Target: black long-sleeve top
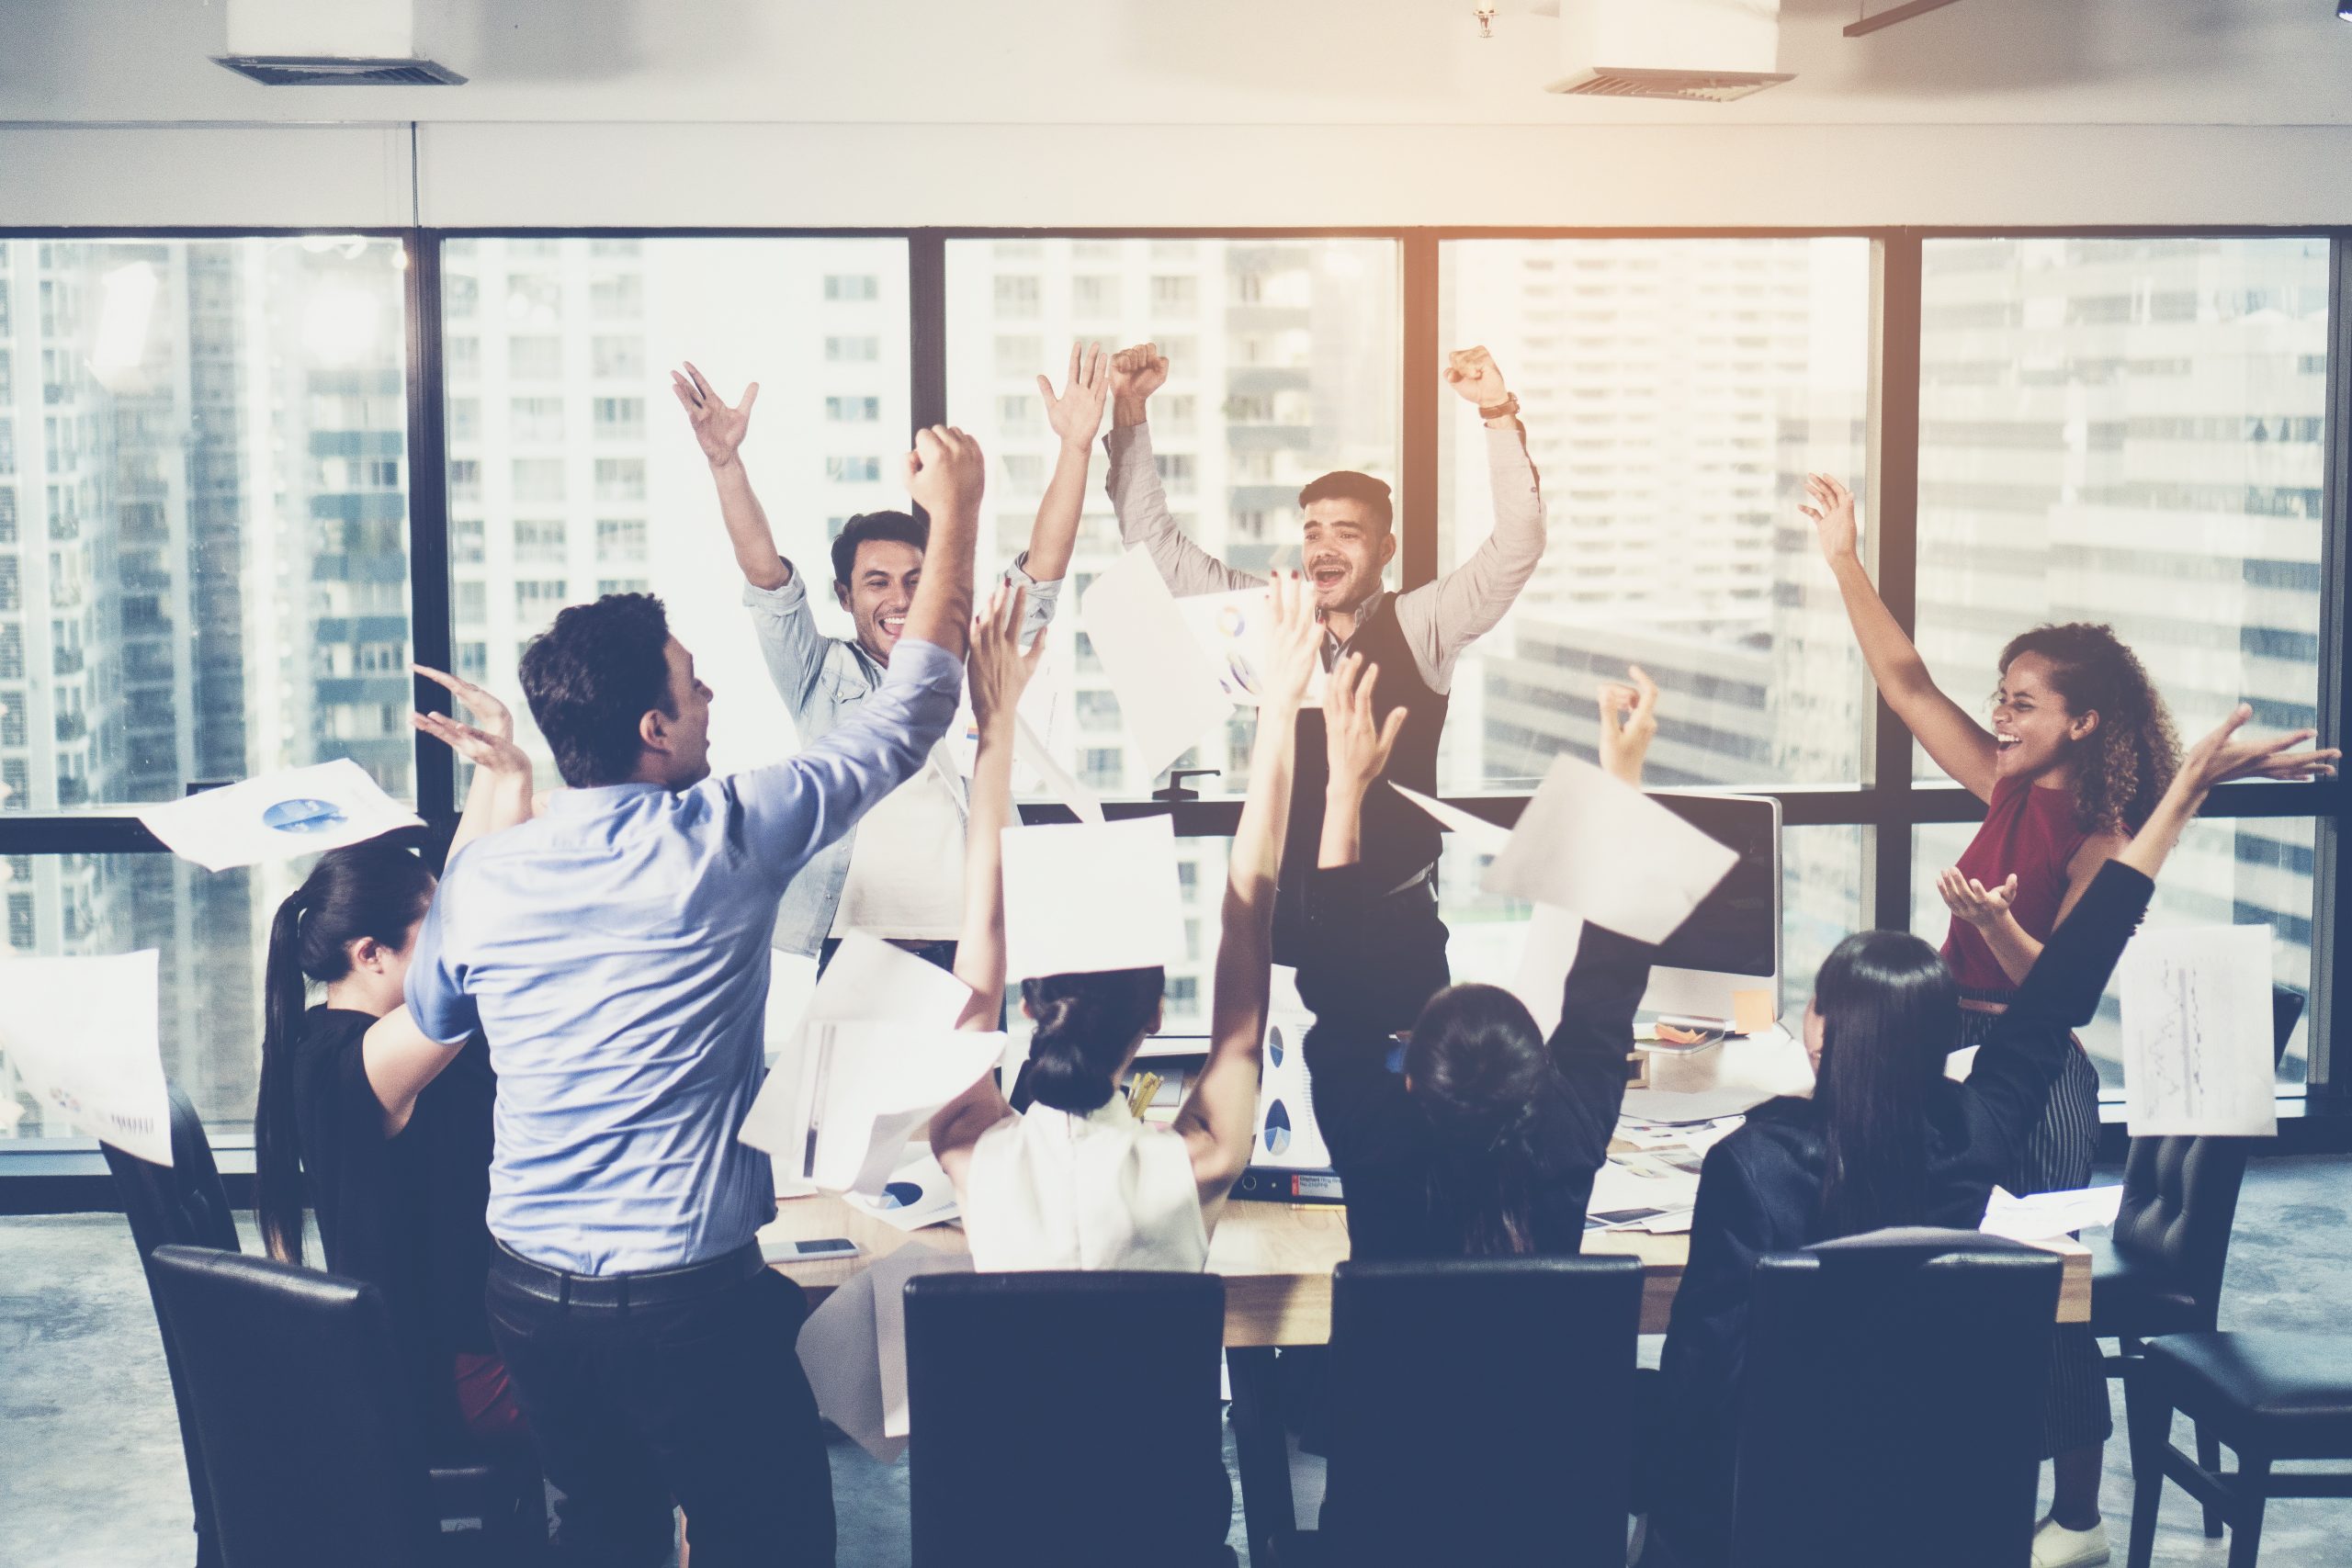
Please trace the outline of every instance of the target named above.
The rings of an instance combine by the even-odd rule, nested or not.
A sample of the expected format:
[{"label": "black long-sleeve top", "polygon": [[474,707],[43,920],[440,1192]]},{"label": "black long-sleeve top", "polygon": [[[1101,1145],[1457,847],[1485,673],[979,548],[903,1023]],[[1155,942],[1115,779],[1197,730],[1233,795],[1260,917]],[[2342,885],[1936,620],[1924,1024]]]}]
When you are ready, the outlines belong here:
[{"label": "black long-sleeve top", "polygon": [[[1674,1531],[1677,1551],[1702,1562],[1729,1501],[1729,1446],[1742,1371],[1752,1271],[1758,1257],[1828,1239],[1819,1215],[1826,1165],[1826,1119],[1812,1099],[1783,1098],[1766,1102],[1709,1152],[1702,1165],[1686,1268],[1674,1300],[1660,1367],[1665,1400],[1684,1434],[1712,1434],[1713,1439],[1658,1458],[1659,1483],[1679,1495],[1684,1529]],[[1974,1231],[1982,1221],[1992,1188],[2041,1114],[2067,1055],[2072,1031],[2091,1020],[2118,959],[2146,908],[2154,885],[2145,874],[2111,862],[2103,866],[2068,919],[2055,930],[2006,1010],[1993,1024],[1965,1082],[1938,1079],[1927,1111],[1928,1210],[1917,1224]]]},{"label": "black long-sleeve top", "polygon": [[[1389,1005],[1400,976],[1425,975],[1432,993],[1442,971],[1423,953],[1392,949],[1397,938],[1376,942],[1364,915],[1378,895],[1360,865],[1316,870],[1308,889],[1306,943],[1297,970],[1297,988],[1317,1020],[1304,1043],[1317,1120],[1344,1188],[1352,1256],[1361,1259],[1460,1256],[1464,1245],[1455,1222],[1433,1204],[1430,1178],[1439,1157],[1438,1139],[1423,1110],[1387,1063],[1395,1043],[1379,1021],[1396,1016]],[[1579,1252],[1593,1176],[1602,1162],[1621,1108],[1634,1014],[1648,982],[1654,947],[1588,924],[1566,981],[1561,1019],[1547,1043],[1556,1077],[1538,1111],[1539,1170],[1532,1213],[1533,1250],[1555,1255]]]}]

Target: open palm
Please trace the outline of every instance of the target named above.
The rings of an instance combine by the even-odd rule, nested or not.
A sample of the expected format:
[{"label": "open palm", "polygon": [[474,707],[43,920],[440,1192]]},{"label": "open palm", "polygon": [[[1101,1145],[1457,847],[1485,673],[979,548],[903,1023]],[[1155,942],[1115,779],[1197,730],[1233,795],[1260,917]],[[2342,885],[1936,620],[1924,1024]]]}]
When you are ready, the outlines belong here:
[{"label": "open palm", "polygon": [[747,432],[750,415],[760,389],[756,381],[748,385],[740,402],[731,406],[719,398],[699,371],[689,361],[682,372],[672,372],[673,392],[685,409],[697,441],[707,457],[715,465],[732,462]]}]

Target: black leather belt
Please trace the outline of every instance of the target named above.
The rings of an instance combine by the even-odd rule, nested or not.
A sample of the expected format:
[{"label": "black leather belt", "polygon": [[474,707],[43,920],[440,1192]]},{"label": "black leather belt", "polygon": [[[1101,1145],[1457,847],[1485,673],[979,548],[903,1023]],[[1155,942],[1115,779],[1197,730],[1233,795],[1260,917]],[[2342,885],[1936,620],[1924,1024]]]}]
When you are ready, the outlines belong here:
[{"label": "black leather belt", "polygon": [[557,1304],[623,1308],[664,1304],[703,1296],[756,1276],[765,1266],[759,1243],[754,1239],[721,1257],[680,1269],[596,1276],[577,1274],[548,1268],[518,1255],[502,1242],[497,1243],[490,1271],[496,1280],[523,1293]]}]

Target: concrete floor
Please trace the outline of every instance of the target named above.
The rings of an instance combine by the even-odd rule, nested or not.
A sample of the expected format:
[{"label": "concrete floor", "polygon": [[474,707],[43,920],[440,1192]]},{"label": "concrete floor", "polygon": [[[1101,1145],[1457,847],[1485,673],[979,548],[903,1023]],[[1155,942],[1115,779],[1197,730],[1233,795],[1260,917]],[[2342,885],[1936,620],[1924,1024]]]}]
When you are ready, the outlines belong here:
[{"label": "concrete floor", "polygon": [[[194,1556],[186,1479],[173,1404],[152,1310],[125,1225],[118,1215],[0,1219],[0,1564],[40,1564],[42,1568],[186,1568]],[[2223,1325],[2339,1332],[2352,1295],[2352,1231],[2346,1226],[2350,1158],[2305,1156],[2256,1163],[2241,1203],[2222,1313]],[[896,1568],[907,1561],[906,1466],[880,1466],[850,1444],[836,1441],[832,1457],[842,1568]],[[2263,1540],[2265,1568],[2318,1568],[2345,1562],[2352,1503],[2290,1500],[2271,1505]],[[2179,1568],[2224,1562],[2227,1544],[2203,1539],[2196,1510],[2176,1488],[2168,1493],[2154,1561]],[[2103,1499],[2119,1565],[2131,1495],[2119,1392]],[[1320,1485],[1306,1461],[1301,1503]]]}]

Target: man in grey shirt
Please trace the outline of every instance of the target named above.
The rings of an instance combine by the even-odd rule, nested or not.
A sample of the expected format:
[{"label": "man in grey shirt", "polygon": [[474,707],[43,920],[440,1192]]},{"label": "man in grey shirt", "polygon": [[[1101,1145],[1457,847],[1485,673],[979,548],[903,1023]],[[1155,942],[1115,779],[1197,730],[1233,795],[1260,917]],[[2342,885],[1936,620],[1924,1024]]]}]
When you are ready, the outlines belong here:
[{"label": "man in grey shirt", "polygon": [[[1494,531],[1459,565],[1432,582],[1396,594],[1381,580],[1397,547],[1389,486],[1370,475],[1351,471],[1327,473],[1302,489],[1302,566],[1326,628],[1325,665],[1352,652],[1374,671],[1379,717],[1400,706],[1408,713],[1384,778],[1425,794],[1435,794],[1438,751],[1453,671],[1464,648],[1500,621],[1541,560],[1545,540],[1544,505],[1512,397],[1487,349],[1476,347],[1451,354],[1444,378],[1484,420],[1496,513]],[[1167,503],[1152,450],[1146,402],[1169,377],[1169,360],[1149,343],[1120,351],[1112,360],[1108,489],[1126,546],[1147,547],[1171,592],[1180,597],[1262,586],[1262,579],[1227,567],[1182,534]],[[1435,870],[1442,842],[1436,823],[1392,789],[1377,788],[1363,802],[1362,856],[1368,884],[1383,890],[1376,928],[1417,947],[1431,946],[1442,973],[1446,930],[1438,918]],[[1299,717],[1298,771],[1276,913],[1276,961],[1295,962],[1303,917],[1301,900],[1321,832],[1325,754],[1321,713],[1310,708]]]}]

